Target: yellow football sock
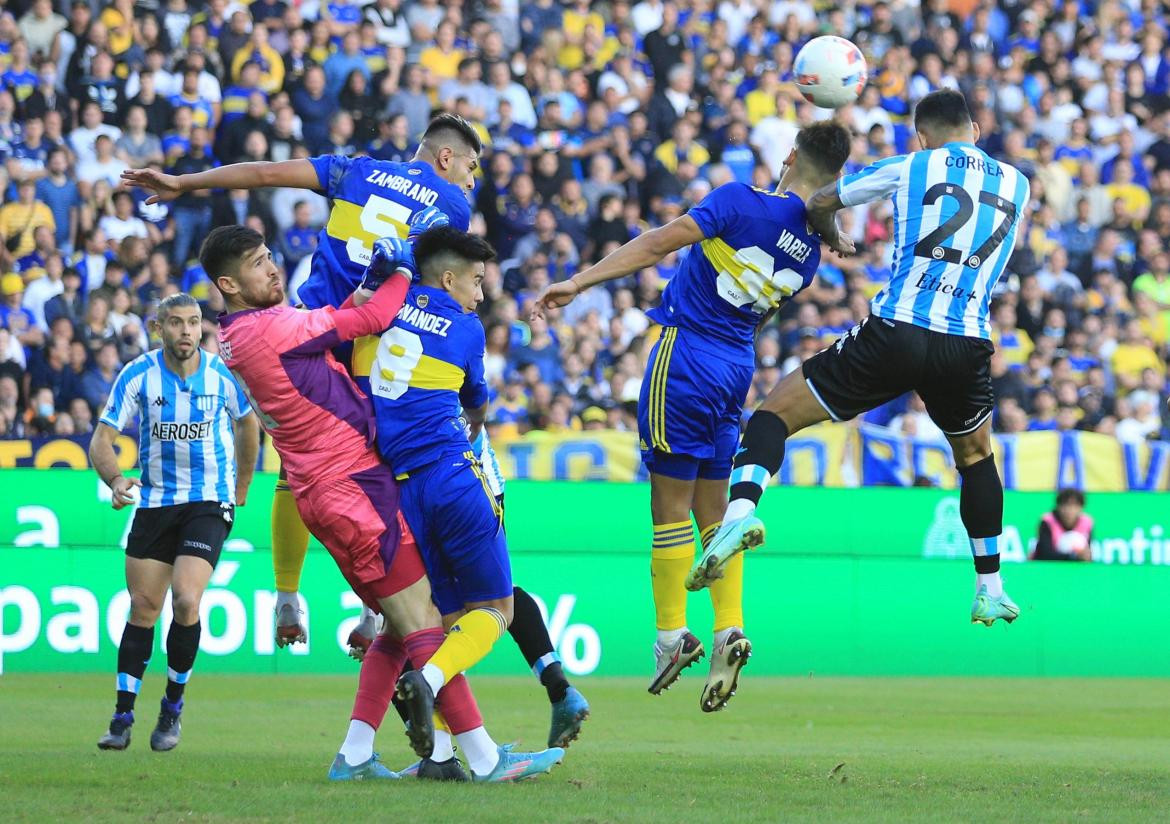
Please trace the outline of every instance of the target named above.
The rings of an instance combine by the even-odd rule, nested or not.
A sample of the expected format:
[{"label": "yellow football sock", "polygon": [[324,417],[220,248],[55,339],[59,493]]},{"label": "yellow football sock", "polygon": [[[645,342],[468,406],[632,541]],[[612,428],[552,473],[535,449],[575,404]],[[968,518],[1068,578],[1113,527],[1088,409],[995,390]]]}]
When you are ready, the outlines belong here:
[{"label": "yellow football sock", "polygon": [[309,541],[309,531],[303,522],[297,509],[295,499],[285,480],[278,480],[273,498],[271,519],[272,553],[276,589],[280,592],[291,593],[299,590],[300,579]]},{"label": "yellow football sock", "polygon": [[470,668],[488,654],[494,644],[507,631],[507,623],[501,613],[493,608],[483,607],[472,610],[461,616],[448,633],[443,643],[428,662],[438,668],[444,676],[444,683]]},{"label": "yellow football sock", "polygon": [[450,734],[450,729],[443,717],[437,710],[433,715],[433,723],[436,730],[441,730]]},{"label": "yellow football sock", "polygon": [[[709,585],[714,613],[714,631],[719,632],[733,626],[743,629],[743,553],[739,553],[724,566],[724,576]],[[701,533],[701,540],[705,550],[721,525],[721,521],[704,528]]]},{"label": "yellow football sock", "polygon": [[694,541],[692,524],[689,520],[668,524],[655,524],[651,562],[652,587],[656,614],[656,625],[658,630],[677,630],[686,626],[686,597],[685,580],[694,559]]}]

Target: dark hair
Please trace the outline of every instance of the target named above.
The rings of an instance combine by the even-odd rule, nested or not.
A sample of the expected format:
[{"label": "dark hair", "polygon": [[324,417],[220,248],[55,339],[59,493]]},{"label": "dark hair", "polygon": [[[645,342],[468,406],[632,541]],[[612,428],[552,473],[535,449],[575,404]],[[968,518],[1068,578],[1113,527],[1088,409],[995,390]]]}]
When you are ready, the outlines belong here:
[{"label": "dark hair", "polygon": [[468,121],[457,115],[450,113],[441,113],[431,120],[423,135],[423,142],[440,143],[444,141],[457,140],[478,153],[482,151],[482,143],[478,134]]},{"label": "dark hair", "polygon": [[204,241],[199,254],[199,261],[213,284],[218,277],[232,274],[232,269],[247,252],[257,248],[264,243],[264,238],[253,229],[236,224],[214,228]]},{"label": "dark hair", "polygon": [[1085,495],[1081,490],[1073,488],[1064,488],[1058,492],[1056,500],[1056,506],[1058,507],[1067,503],[1075,503],[1084,508],[1085,502]]},{"label": "dark hair", "polygon": [[798,132],[795,143],[797,149],[803,158],[811,160],[818,169],[826,174],[836,176],[850,155],[852,148],[852,135],[844,125],[832,120],[825,120],[805,127]]},{"label": "dark hair", "polygon": [[951,130],[969,127],[973,119],[965,97],[960,91],[949,89],[939,89],[928,94],[919,101],[914,112],[914,123],[916,128],[931,127]]},{"label": "dark hair", "polygon": [[463,261],[478,262],[487,262],[496,258],[496,253],[492,246],[484,238],[447,226],[440,226],[422,233],[414,242],[414,255],[418,271],[424,278],[434,270],[440,267],[447,268],[447,261],[452,258]]},{"label": "dark hair", "polygon": [[156,318],[160,323],[164,321],[171,311],[180,307],[191,307],[200,308],[198,303],[191,295],[181,292],[169,296],[160,301],[157,308]]}]

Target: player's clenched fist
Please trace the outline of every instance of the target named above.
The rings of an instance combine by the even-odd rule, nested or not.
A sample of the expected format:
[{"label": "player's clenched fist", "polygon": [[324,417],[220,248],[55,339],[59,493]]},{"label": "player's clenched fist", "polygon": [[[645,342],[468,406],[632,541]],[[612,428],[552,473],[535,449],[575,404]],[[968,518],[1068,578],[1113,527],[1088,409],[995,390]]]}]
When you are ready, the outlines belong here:
[{"label": "player's clenched fist", "polygon": [[409,277],[413,277],[415,263],[411,242],[395,237],[384,237],[375,241],[370,263],[366,269],[359,287],[374,291],[396,271],[400,270]]},{"label": "player's clenched fist", "polygon": [[432,228],[449,225],[450,221],[448,215],[441,210],[434,206],[430,206],[418,212],[410,221],[407,240],[413,242],[419,235]]},{"label": "player's clenched fist", "polygon": [[580,288],[575,281],[569,279],[548,286],[541,294],[533,306],[531,313],[532,317],[543,317],[545,310],[565,306],[580,294]]}]

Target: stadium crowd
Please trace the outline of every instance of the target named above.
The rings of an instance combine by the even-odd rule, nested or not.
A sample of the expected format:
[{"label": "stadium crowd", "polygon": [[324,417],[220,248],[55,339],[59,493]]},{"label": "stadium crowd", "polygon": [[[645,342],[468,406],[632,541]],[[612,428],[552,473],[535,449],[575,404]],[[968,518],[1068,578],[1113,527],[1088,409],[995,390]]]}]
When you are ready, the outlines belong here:
[{"label": "stadium crowd", "polygon": [[[810,37],[831,32],[857,41],[869,60],[870,82],[858,102],[838,113],[856,135],[847,171],[916,146],[908,116],[918,98],[939,87],[960,88],[971,102],[985,151],[1027,173],[1033,198],[993,307],[998,431],[1093,429],[1125,440],[1170,439],[1165,410],[1170,332],[1170,56],[1166,5],[1155,0],[935,0],[832,4],[758,0],[614,2],[377,0],[373,3],[197,0],[10,0],[0,12],[0,151],[5,181],[0,230],[0,438],[84,434],[122,365],[152,345],[148,322],[159,299],[181,289],[205,304],[205,347],[215,348],[214,322],[222,301],[195,260],[201,238],[215,225],[242,222],[264,232],[294,287],[304,280],[329,204],[317,194],[289,190],[194,192],[154,206],[119,181],[123,169],[151,164],[179,174],[244,160],[282,160],[337,152],[408,161],[433,110],[455,111],[474,124],[486,144],[471,230],[485,234],[500,253],[485,282],[487,373],[495,394],[490,419],[497,431],[636,429],[633,412],[653,332],[646,317],[678,263],[675,257],[630,279],[589,291],[550,320],[528,322],[528,305],[547,283],[567,277],[642,231],[670,220],[728,180],[774,188],[798,127],[829,114],[804,102],[793,85],[793,56]],[[778,379],[868,314],[867,301],[891,275],[891,206],[883,204],[841,213],[860,253],[847,261],[825,253],[817,282],[786,305],[761,331],[750,407]],[[876,410],[868,419],[920,438],[940,435],[912,397]]]}]

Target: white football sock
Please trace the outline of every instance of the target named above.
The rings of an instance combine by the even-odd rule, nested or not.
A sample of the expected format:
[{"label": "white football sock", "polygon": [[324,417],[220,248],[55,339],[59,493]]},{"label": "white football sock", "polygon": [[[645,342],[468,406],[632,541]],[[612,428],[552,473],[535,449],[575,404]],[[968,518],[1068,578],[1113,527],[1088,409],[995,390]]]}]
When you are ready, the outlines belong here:
[{"label": "white football sock", "polygon": [[374,728],[365,722],[357,720],[351,720],[347,736],[340,749],[340,753],[348,766],[357,766],[367,761],[372,757],[375,734]]},{"label": "white football sock", "polygon": [[300,610],[298,592],[283,592],[277,591],[276,606],[277,612],[286,605],[291,605],[294,610]]},{"label": "white football sock", "polygon": [[721,645],[730,634],[734,631],[742,632],[742,629],[738,627],[732,626],[720,631],[716,632],[714,636],[714,648],[719,649]]},{"label": "white football sock", "polygon": [[475,775],[485,776],[492,772],[499,760],[499,754],[497,746],[484,727],[482,726],[466,732],[456,734],[455,738],[465,755],[470,769]]},{"label": "white football sock", "polygon": [[745,498],[731,500],[728,505],[723,518],[723,523],[727,523],[736,520],[753,515],[756,508],[756,504]]},{"label": "white football sock", "polygon": [[420,671],[426,681],[431,688],[433,695],[437,696],[439,692],[445,683],[445,679],[441,670],[436,666],[430,663],[426,663]]},{"label": "white football sock", "polygon": [[676,644],[688,630],[686,626],[675,630],[657,630],[657,642],[658,646],[665,650]]},{"label": "white football sock", "polygon": [[436,762],[444,762],[449,760],[454,757],[454,753],[452,737],[448,731],[436,728],[434,734],[434,746],[432,755],[429,757]]},{"label": "white football sock", "polygon": [[996,598],[1001,597],[1004,593],[1003,585],[1000,572],[996,572],[987,574],[977,574],[977,580],[976,587],[977,591],[982,586],[986,585],[987,589],[987,594],[991,597]]}]

